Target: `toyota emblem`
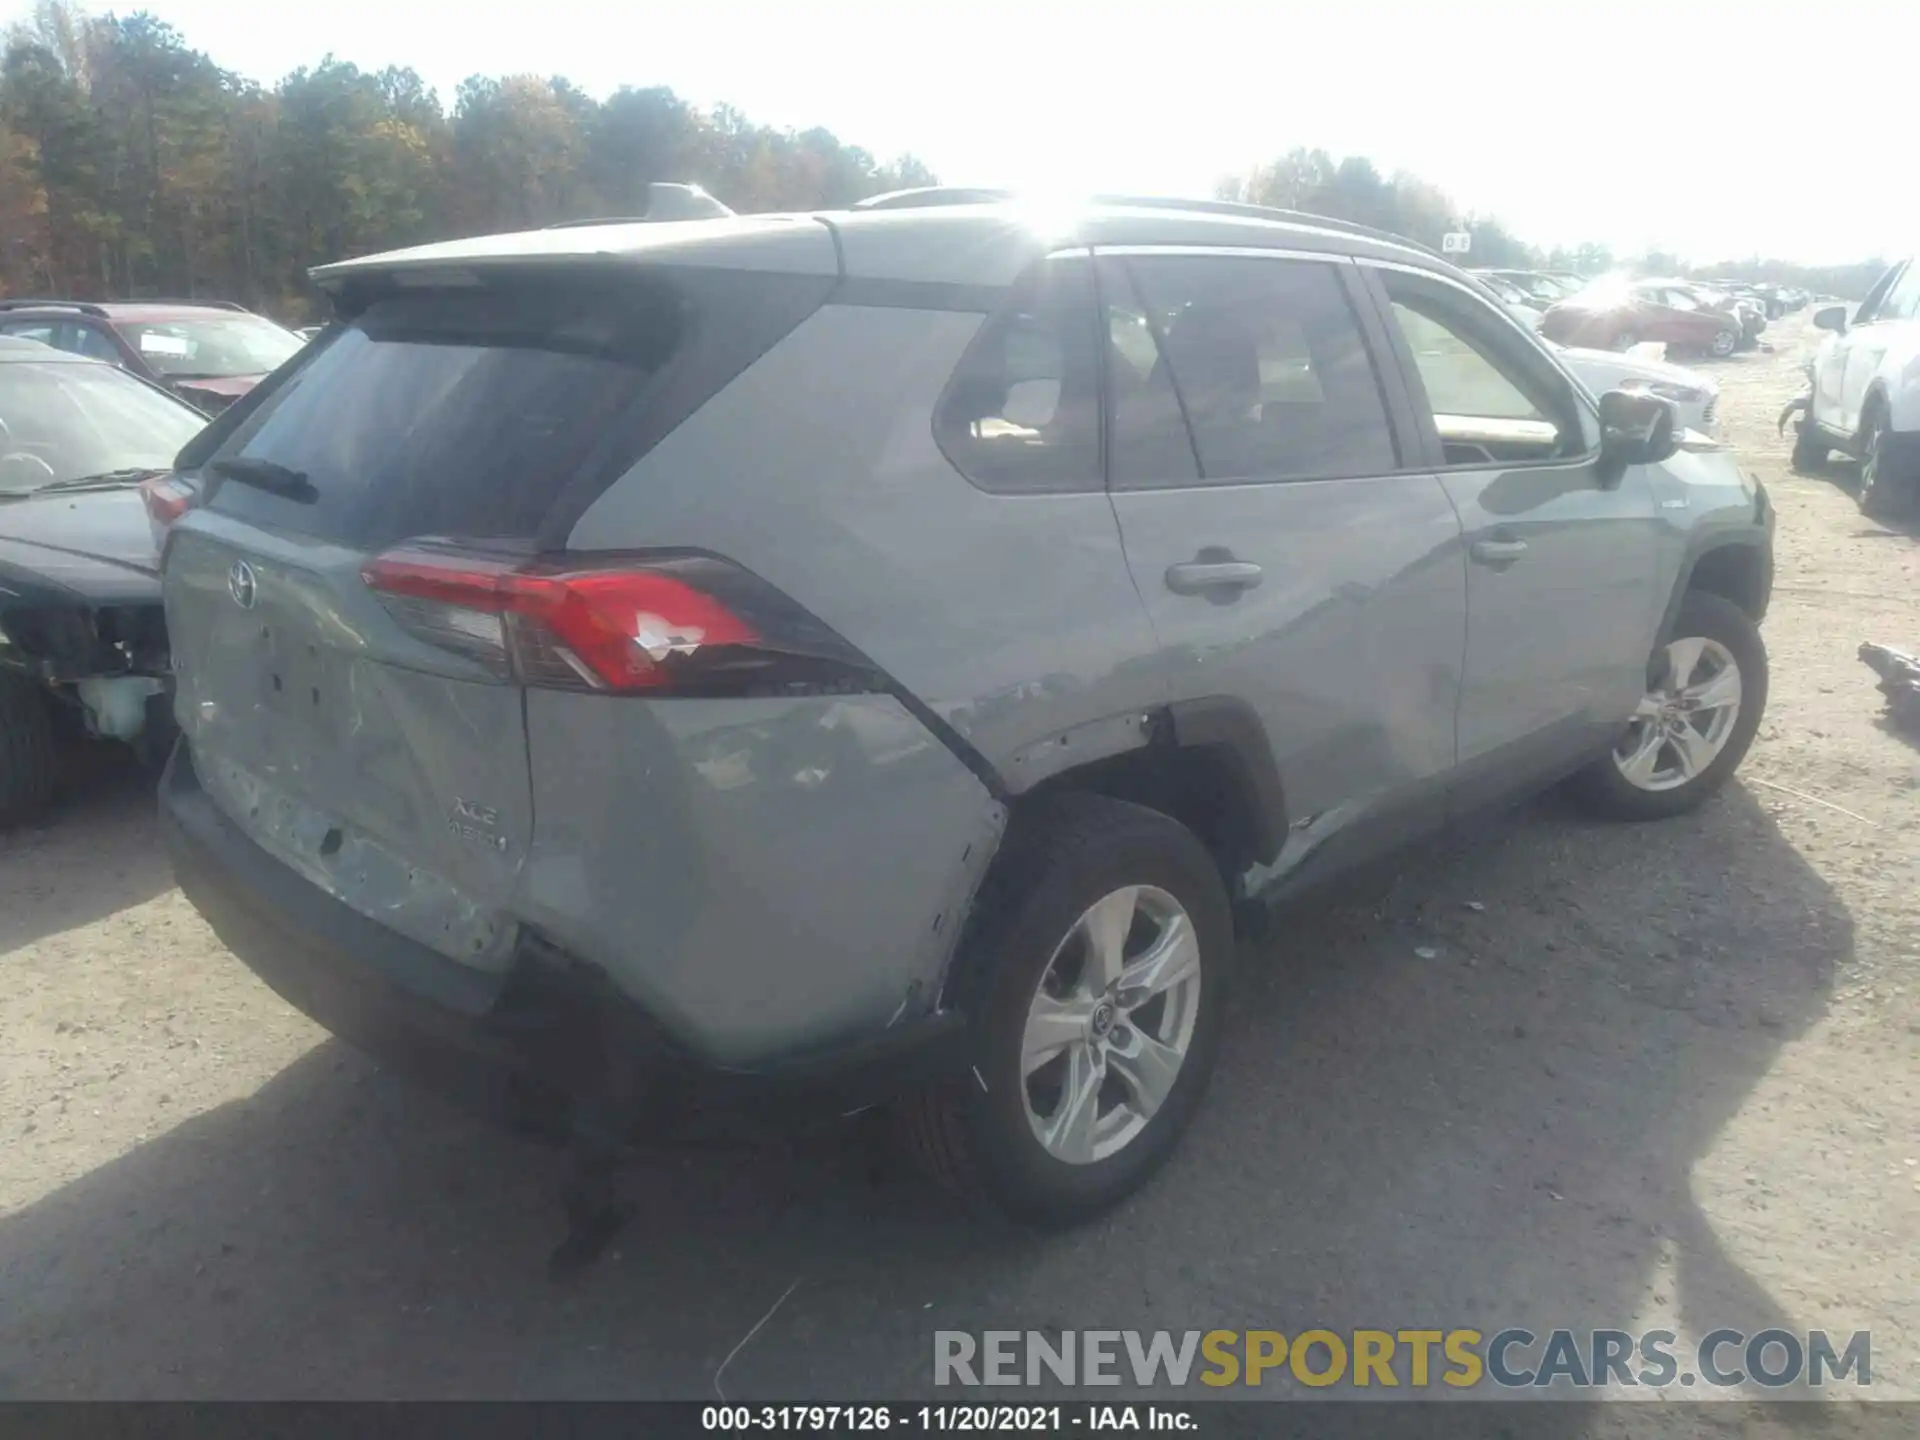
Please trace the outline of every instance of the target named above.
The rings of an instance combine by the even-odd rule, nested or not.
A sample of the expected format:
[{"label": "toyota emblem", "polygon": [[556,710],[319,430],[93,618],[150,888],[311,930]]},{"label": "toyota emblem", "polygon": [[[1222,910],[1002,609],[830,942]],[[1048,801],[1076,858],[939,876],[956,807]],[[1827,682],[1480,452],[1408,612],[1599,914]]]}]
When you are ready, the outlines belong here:
[{"label": "toyota emblem", "polygon": [[257,578],[251,566],[243,559],[234,563],[230,569],[227,580],[229,592],[235,603],[243,609],[251,610],[255,607],[257,596]]}]

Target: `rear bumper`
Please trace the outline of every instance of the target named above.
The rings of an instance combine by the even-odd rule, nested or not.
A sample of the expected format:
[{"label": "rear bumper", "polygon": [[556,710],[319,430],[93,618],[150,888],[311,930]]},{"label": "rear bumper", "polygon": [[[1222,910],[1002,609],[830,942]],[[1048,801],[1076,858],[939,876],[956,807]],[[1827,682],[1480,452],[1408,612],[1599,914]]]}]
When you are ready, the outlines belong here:
[{"label": "rear bumper", "polygon": [[864,1108],[961,1071],[966,1025],[958,1012],[944,1011],[896,1025],[848,1045],[751,1072],[718,1067],[691,1053],[600,973],[536,939],[523,939],[506,974],[492,975],[460,965],[345,906],[264,851],[221,813],[201,787],[185,741],[176,746],[159,788],[165,841],[180,887],[230,950],[282,997],[330,1031],[462,1106],[557,1140],[584,1134],[615,1143],[789,1125]]}]

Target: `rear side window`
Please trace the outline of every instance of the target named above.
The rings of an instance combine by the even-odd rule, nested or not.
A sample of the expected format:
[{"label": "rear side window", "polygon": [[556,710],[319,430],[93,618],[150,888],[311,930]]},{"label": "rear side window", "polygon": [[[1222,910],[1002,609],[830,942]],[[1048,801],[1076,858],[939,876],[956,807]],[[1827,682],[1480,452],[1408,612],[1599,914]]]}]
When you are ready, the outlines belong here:
[{"label": "rear side window", "polygon": [[[1191,433],[1202,479],[1215,482],[1351,477],[1393,472],[1398,459],[1383,399],[1359,324],[1334,266],[1325,262],[1224,256],[1145,256],[1126,259],[1138,307],[1157,338],[1160,359],[1144,378],[1143,397],[1170,378]],[[1124,430],[1116,432],[1115,485],[1136,488],[1153,482],[1130,476],[1121,458]],[[1176,453],[1170,441],[1157,447],[1162,465]]]},{"label": "rear side window", "polygon": [[981,489],[999,493],[1057,493],[1101,490],[1099,438],[1099,355],[1096,332],[1097,316],[1090,262],[1082,255],[1048,259],[1017,287],[1004,308],[988,318],[954,373],[935,415],[935,438],[951,463]]},{"label": "rear side window", "polygon": [[481,287],[389,295],[375,299],[228,435],[208,463],[243,462],[304,478],[296,496],[224,478],[209,504],[244,519],[371,549],[419,535],[554,542],[556,516],[564,527],[659,438],[819,305],[826,285],[812,277],[739,276],[716,270],[693,276],[659,272],[554,279],[512,277]]}]

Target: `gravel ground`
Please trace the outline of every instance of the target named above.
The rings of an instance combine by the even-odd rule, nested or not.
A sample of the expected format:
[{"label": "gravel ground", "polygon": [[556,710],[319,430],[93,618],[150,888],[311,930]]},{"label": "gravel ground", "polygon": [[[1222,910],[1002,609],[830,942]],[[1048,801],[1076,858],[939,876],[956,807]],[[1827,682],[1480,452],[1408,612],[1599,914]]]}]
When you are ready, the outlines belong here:
[{"label": "gravel ground", "polygon": [[793,1291],[718,1380],[733,1399],[927,1394],[934,1328],[1550,1327],[1872,1329],[1876,1395],[1920,1396],[1920,1011],[1916,1011],[1920,754],[1884,727],[1858,640],[1920,643],[1920,543],[1858,517],[1845,470],[1796,477],[1772,425],[1812,336],[1802,312],[1769,331],[1778,348],[1720,364],[1725,426],[1781,512],[1771,711],[1740,781],[1699,815],[1657,827],[1600,827],[1544,800],[1296,909],[1247,962],[1247,980],[1209,1106],[1165,1177],[1108,1220],[1064,1238],[1011,1238],[969,1227],[917,1179],[865,1169],[851,1145],[666,1157],[637,1178],[640,1216],[609,1258],[570,1285],[547,1281],[559,1160],[448,1112],[318,1032],[229,958],[173,888],[139,779],[102,766],[46,828],[0,841],[0,1397],[712,1397],[721,1363],[783,1292]]}]

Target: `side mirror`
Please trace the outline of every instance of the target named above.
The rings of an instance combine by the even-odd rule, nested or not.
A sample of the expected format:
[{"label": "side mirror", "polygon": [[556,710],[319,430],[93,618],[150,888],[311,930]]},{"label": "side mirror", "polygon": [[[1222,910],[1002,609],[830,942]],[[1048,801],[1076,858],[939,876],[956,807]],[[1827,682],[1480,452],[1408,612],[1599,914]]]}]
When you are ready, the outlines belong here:
[{"label": "side mirror", "polygon": [[1675,412],[1671,402],[1651,393],[1610,390],[1599,397],[1602,462],[1619,471],[1632,466],[1660,463],[1674,454],[1678,447]]},{"label": "side mirror", "polygon": [[1812,316],[1815,327],[1837,333],[1844,333],[1847,328],[1847,313],[1845,305],[1836,305],[1820,308]]}]

